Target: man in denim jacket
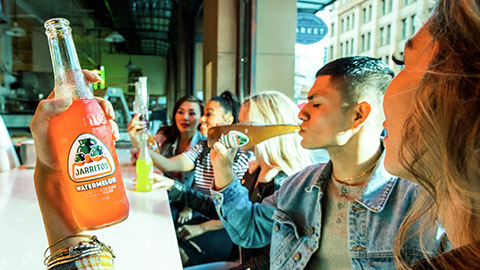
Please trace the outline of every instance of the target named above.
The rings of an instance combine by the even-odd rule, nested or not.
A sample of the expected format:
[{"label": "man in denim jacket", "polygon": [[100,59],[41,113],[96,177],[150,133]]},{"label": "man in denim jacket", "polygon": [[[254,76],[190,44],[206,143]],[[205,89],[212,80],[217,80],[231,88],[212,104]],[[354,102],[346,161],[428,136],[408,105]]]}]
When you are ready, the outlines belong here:
[{"label": "man in denim jacket", "polygon": [[[380,136],[384,119],[382,108],[382,100],[385,89],[393,77],[393,72],[380,60],[367,57],[347,57],[331,62],[317,72],[315,84],[308,93],[308,102],[299,113],[299,117],[303,122],[301,126],[302,146],[309,149],[323,148],[328,151],[331,159],[328,163],[311,166],[288,178],[280,189],[261,203],[251,204],[248,198],[248,192],[232,173],[232,156],[235,151],[227,149],[220,143],[215,143],[211,156],[215,175],[215,189],[212,193],[219,215],[232,240],[242,246],[255,248],[271,244],[270,259],[271,269],[395,269],[393,243],[400,225],[416,198],[419,186],[389,174],[383,167],[384,150]],[[441,250],[441,239],[444,234],[442,228],[432,228],[431,234],[423,236],[423,251],[420,242],[420,236],[413,234],[403,246],[401,255],[411,262],[436,254]]]}]

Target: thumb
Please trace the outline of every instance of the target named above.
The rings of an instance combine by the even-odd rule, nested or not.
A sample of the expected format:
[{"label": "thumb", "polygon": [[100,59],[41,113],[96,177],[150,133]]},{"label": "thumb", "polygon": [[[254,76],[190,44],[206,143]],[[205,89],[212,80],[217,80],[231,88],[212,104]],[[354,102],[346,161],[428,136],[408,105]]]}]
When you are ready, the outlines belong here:
[{"label": "thumb", "polygon": [[37,110],[31,123],[31,129],[36,129],[42,126],[43,128],[44,120],[50,122],[52,118],[60,114],[69,108],[73,101],[71,98],[60,98],[58,99],[46,99],[41,101],[38,106]]}]

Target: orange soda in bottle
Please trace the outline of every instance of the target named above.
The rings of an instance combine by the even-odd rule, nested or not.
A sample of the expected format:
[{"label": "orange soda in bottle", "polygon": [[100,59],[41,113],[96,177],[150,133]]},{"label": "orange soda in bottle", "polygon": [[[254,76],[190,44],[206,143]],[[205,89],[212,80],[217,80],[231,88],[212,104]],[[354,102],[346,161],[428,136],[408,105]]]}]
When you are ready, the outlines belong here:
[{"label": "orange soda in bottle", "polygon": [[127,218],[129,213],[129,204],[126,194],[113,141],[112,131],[108,120],[103,110],[93,96],[86,82],[79,63],[69,25],[69,21],[62,18],[55,18],[46,21],[45,25],[55,78],[55,98],[70,97],[74,100],[72,105],[60,115],[52,119],[50,129],[64,178],[65,182],[65,191],[68,196],[74,219],[80,228],[84,230],[93,230],[119,223]]}]

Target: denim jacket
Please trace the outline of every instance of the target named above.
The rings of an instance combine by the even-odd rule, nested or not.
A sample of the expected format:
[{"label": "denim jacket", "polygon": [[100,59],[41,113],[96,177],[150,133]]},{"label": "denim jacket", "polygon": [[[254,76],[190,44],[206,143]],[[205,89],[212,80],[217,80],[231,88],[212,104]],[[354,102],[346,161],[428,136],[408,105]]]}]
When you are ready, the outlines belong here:
[{"label": "denim jacket", "polygon": [[[286,179],[280,189],[261,203],[252,204],[248,199],[248,191],[242,187],[237,179],[224,189],[218,192],[212,191],[213,198],[221,220],[234,243],[245,247],[260,247],[271,243],[270,258],[270,269],[304,269],[313,253],[318,249],[321,236],[322,212],[321,200],[327,183],[331,178],[332,167],[330,163],[313,165]],[[352,269],[395,269],[393,254],[394,239],[401,223],[416,198],[419,186],[411,182],[391,175],[383,168],[383,156],[366,184],[359,200],[349,204],[348,215],[348,239]],[[443,228],[435,228],[432,233],[424,236],[423,249],[429,257],[439,253],[444,232]],[[424,258],[418,237],[412,237],[402,248],[407,262],[413,262]],[[419,222],[411,228],[418,228]]]}]

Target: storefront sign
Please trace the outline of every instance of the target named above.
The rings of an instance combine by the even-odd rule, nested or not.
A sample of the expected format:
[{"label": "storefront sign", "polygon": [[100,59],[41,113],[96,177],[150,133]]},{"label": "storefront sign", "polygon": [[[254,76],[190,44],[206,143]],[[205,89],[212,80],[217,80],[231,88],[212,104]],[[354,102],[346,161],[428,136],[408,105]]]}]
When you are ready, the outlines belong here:
[{"label": "storefront sign", "polygon": [[296,43],[302,44],[306,45],[316,43],[324,38],[328,31],[327,25],[320,18],[313,14],[309,13],[298,13],[297,16]]}]

